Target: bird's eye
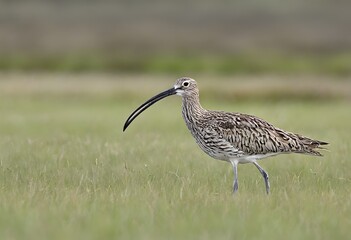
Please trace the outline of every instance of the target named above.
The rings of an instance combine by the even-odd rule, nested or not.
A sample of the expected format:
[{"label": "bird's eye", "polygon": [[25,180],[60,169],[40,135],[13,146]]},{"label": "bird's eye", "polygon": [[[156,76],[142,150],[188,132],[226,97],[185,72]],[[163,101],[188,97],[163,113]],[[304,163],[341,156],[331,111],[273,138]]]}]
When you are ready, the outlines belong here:
[{"label": "bird's eye", "polygon": [[184,81],[186,82],[182,82],[184,83],[182,84],[184,87],[188,87],[189,86],[189,82],[188,81]]}]

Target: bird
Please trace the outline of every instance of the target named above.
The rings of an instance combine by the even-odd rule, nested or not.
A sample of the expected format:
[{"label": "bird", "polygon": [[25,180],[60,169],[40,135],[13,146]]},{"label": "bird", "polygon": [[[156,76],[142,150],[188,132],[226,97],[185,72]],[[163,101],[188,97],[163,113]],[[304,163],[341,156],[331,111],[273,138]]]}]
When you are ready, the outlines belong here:
[{"label": "bird", "polygon": [[269,174],[258,163],[259,160],[269,157],[281,154],[296,153],[318,156],[322,156],[318,149],[326,149],[321,146],[329,144],[326,142],[312,139],[296,133],[288,132],[276,127],[264,120],[255,116],[247,114],[208,110],[201,106],[199,98],[199,91],[197,83],[194,79],[187,77],[182,77],[177,79],[173,87],[154,96],[138,107],[127,119],[123,127],[123,133],[136,117],[153,104],[166,97],[173,95],[181,96],[182,100],[182,115],[187,127],[201,149],[212,158],[228,162],[232,165],[234,175],[233,184],[233,191],[234,195],[239,189],[238,176],[238,164],[252,163],[258,169],[264,180],[266,193],[270,194],[270,189]]}]

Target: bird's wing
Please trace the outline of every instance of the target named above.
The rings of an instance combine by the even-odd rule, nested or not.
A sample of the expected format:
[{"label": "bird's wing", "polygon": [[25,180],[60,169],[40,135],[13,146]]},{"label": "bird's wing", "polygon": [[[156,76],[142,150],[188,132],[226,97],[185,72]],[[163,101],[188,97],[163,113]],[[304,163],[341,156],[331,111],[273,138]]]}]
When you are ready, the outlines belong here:
[{"label": "bird's wing", "polygon": [[223,114],[223,112],[213,112],[208,126],[214,130],[217,133],[218,137],[228,142],[236,149],[243,152],[248,155],[291,152],[306,153],[317,155],[315,151],[302,142],[301,136],[292,133],[286,132],[280,129],[276,128],[271,124],[259,118],[250,115],[235,113],[227,114],[229,113]]}]

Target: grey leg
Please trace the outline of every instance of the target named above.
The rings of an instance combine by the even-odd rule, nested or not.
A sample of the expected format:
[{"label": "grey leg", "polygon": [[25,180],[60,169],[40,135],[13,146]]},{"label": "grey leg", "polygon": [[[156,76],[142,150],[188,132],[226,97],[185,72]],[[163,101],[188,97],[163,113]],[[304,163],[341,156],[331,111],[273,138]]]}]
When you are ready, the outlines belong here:
[{"label": "grey leg", "polygon": [[262,175],[265,181],[266,191],[267,194],[269,194],[270,190],[270,186],[268,173],[260,166],[259,165],[257,162],[253,162],[253,163],[258,169]]},{"label": "grey leg", "polygon": [[233,169],[234,174],[233,189],[233,194],[235,194],[238,190],[238,174],[237,169],[238,161],[231,161],[231,162]]}]

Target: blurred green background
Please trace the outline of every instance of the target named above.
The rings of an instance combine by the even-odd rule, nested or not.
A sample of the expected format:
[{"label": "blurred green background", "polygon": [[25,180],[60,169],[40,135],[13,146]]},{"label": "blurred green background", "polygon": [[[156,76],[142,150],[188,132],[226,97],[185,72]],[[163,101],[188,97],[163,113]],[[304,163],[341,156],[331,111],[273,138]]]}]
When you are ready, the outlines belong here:
[{"label": "blurred green background", "polygon": [[[273,239],[349,239],[351,222],[351,160],[351,27],[351,1],[280,1],[274,0],[250,1],[163,1],[159,0],[81,1],[0,0],[0,239]],[[198,81],[201,101],[205,108],[252,114],[265,119],[280,128],[331,143],[321,159],[302,155],[283,155],[262,161],[261,165],[270,175],[272,193],[268,198],[264,192],[264,183],[258,171],[251,165],[239,165],[239,194],[233,197],[231,193],[233,174],[229,164],[211,159],[198,148],[183,122],[179,97],[169,97],[147,110],[123,133],[121,128],[129,114],[141,103],[155,94],[170,87],[180,76],[190,76]]]}]

